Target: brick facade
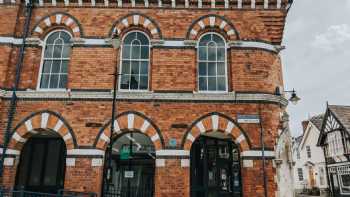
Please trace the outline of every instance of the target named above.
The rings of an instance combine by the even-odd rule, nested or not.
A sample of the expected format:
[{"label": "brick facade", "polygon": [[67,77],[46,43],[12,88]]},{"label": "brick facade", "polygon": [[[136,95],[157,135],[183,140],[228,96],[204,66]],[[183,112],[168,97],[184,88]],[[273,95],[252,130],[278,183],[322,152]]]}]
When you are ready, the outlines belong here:
[{"label": "brick facade", "polygon": [[[97,1],[95,6],[79,7],[77,3],[64,4],[58,1],[56,7],[49,2],[37,3],[33,10],[33,15],[30,22],[30,33],[27,42],[17,95],[18,99],[12,128],[7,160],[2,181],[5,186],[11,187],[15,184],[16,170],[21,149],[25,141],[40,128],[56,131],[66,143],[67,157],[64,188],[68,190],[101,192],[103,173],[103,154],[110,140],[111,107],[113,76],[115,65],[119,63],[119,51],[112,48],[108,41],[114,31],[122,36],[133,30],[143,31],[151,38],[149,93],[118,92],[116,121],[119,127],[115,135],[132,130],[144,132],[152,141],[157,151],[165,151],[172,150],[189,152],[193,141],[203,132],[218,130],[230,135],[238,143],[241,152],[243,196],[264,196],[261,156],[255,154],[261,150],[260,137],[261,125],[265,133],[265,145],[268,152],[273,153],[276,138],[281,120],[280,115],[285,109],[287,103],[283,97],[275,94],[276,88],[283,88],[282,69],[279,52],[287,9],[287,0],[261,1],[256,0],[255,4],[245,1],[238,7],[240,1],[232,1],[227,7],[222,4],[210,8],[211,2],[200,1],[203,7],[196,7],[199,2],[190,2],[188,8],[179,1],[177,5],[163,3],[163,7],[157,7],[159,2],[147,1],[147,9],[137,1],[135,8],[131,3],[123,2],[123,7],[118,7],[119,2]],[[0,5],[0,93],[0,141],[3,145],[11,94],[10,88],[14,85],[17,61],[25,17],[23,3],[5,3]],[[197,72],[197,50],[194,44],[204,32],[217,32],[225,38],[229,47],[227,51],[228,83],[228,92],[215,95],[198,93]],[[65,29],[73,35],[73,44],[68,69],[68,82],[67,87],[71,92],[37,91],[42,52],[42,42],[47,34],[54,29]],[[188,160],[190,155],[157,157],[165,165],[157,165],[155,175],[155,197],[190,197],[190,167],[182,164],[183,160]],[[275,196],[276,187],[273,155],[269,155],[266,164],[268,196]],[[261,123],[239,123],[238,116],[260,114]],[[88,122],[101,123],[102,127],[87,127]],[[169,139],[176,139],[176,147],[169,147]],[[175,128],[176,124],[187,125],[183,128]],[[82,152],[94,151],[89,155]]]}]

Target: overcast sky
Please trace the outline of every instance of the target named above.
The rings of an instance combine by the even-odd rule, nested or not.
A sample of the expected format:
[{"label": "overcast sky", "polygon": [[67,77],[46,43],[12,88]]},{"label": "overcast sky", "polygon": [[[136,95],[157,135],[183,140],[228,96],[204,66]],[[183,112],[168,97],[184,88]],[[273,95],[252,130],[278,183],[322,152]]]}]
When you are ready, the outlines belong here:
[{"label": "overcast sky", "polygon": [[298,95],[302,100],[295,106],[291,104],[287,107],[290,115],[290,121],[291,131],[294,136],[302,134],[301,121],[307,119],[311,116],[325,112],[327,100],[331,104],[335,104],[350,105],[350,0],[295,0],[293,5],[288,15],[286,24],[283,44],[287,47],[282,53],[284,72],[284,77],[286,90],[296,88]]}]

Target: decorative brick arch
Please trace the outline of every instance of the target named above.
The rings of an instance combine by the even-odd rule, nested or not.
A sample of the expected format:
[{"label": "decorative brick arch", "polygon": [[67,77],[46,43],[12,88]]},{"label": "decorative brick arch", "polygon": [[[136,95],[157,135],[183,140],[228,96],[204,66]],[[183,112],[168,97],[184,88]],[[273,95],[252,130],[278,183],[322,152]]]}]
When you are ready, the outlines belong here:
[{"label": "decorative brick arch", "polygon": [[162,34],[160,29],[157,23],[152,19],[145,15],[138,13],[133,13],[125,16],[115,22],[111,30],[110,35],[111,37],[113,33],[117,33],[120,34],[130,27],[140,27],[146,29],[150,35],[152,39],[162,39]]},{"label": "decorative brick arch", "polygon": [[58,13],[54,13],[42,18],[34,27],[32,30],[32,36],[35,37],[41,37],[46,33],[48,29],[57,26],[64,26],[68,28],[70,30],[74,37],[78,38],[82,37],[82,28],[77,19],[76,20],[73,16],[66,13],[60,12],[56,12]]},{"label": "decorative brick arch", "polygon": [[[113,122],[114,126],[113,136],[120,135],[127,132],[134,131],[142,133],[148,136],[154,145],[156,150],[161,150],[164,146],[164,142],[163,137],[158,127],[154,124],[152,120],[148,118],[144,115],[138,112],[132,111],[128,111],[120,114],[117,117]],[[100,149],[105,150],[107,145],[110,141],[110,127],[111,121],[103,126],[98,135],[94,143],[94,147]]]},{"label": "decorative brick arch", "polygon": [[210,14],[212,15],[206,15],[201,17],[193,22],[190,26],[188,30],[186,35],[186,39],[191,40],[196,40],[200,34],[200,32],[207,30],[205,29],[216,28],[220,30],[220,31],[225,32],[226,35],[229,40],[239,40],[239,34],[236,30],[234,26],[230,21],[223,17],[218,15]]},{"label": "decorative brick arch", "polygon": [[36,134],[51,131],[55,132],[60,135],[65,142],[67,150],[77,148],[76,138],[72,129],[64,118],[59,114],[55,112],[44,110],[45,111],[40,111],[33,113],[19,122],[19,123],[11,134],[10,139],[9,148],[15,149],[20,151],[27,140],[32,136]]},{"label": "decorative brick arch", "polygon": [[190,151],[193,143],[200,134],[213,131],[217,131],[222,132],[226,135],[231,136],[239,147],[240,151],[244,151],[249,150],[251,146],[249,139],[246,134],[236,121],[225,115],[217,112],[214,112],[203,116],[195,121],[190,127],[187,131],[182,140],[182,146],[184,150]]}]

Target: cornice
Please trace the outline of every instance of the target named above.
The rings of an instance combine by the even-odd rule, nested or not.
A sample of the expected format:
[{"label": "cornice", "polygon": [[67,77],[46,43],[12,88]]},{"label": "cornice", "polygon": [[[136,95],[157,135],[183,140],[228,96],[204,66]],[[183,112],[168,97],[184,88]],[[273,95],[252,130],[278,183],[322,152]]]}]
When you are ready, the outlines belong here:
[{"label": "cornice", "polygon": [[[222,1],[215,0],[207,1],[199,0],[195,2],[191,2],[190,0],[182,0],[184,1],[176,0],[167,1],[159,0],[151,2],[149,0],[145,0],[142,2],[138,2],[134,0],[105,0],[101,1],[91,0],[87,1],[79,0],[66,0],[62,1],[52,0],[33,0],[34,5],[37,7],[80,7],[84,8],[88,7],[109,8],[109,7],[116,8],[146,8],[169,9],[235,9],[268,10],[287,10],[290,6],[286,0],[263,0],[263,2],[255,0],[250,0],[249,5],[243,0],[232,1],[228,0],[220,0]],[[12,0],[9,2],[5,2],[4,0],[0,0],[0,5],[13,4],[13,5],[22,3],[20,0]],[[25,0],[25,4],[29,4],[29,0]]]},{"label": "cornice", "polygon": [[[264,50],[276,53],[279,53],[284,47],[279,45],[275,45],[263,41],[245,40],[240,40],[236,41],[232,41],[228,42],[228,48],[243,49],[257,49]],[[197,45],[197,40],[173,40],[161,39],[159,40],[151,40],[151,47],[179,48],[195,48]],[[112,47],[111,44],[110,38],[76,38],[72,40],[73,47],[74,46],[97,47]],[[0,44],[21,45],[23,40],[19,38],[9,37],[0,37]],[[44,43],[38,38],[26,38],[26,44],[32,46],[36,46],[41,47]]]},{"label": "cornice", "polygon": [[[256,93],[237,93],[233,92],[223,93],[196,93],[198,92],[190,93],[166,93],[144,92],[117,92],[117,100],[140,101],[163,101],[186,102],[213,102],[236,103],[257,103],[261,102],[266,103],[271,103],[278,104],[284,106],[288,106],[288,100],[284,97],[272,94]],[[17,98],[21,100],[112,100],[112,92],[90,91],[42,91],[28,90],[26,91],[17,91],[16,94]],[[0,90],[0,98],[9,99],[13,96],[11,91]]]}]

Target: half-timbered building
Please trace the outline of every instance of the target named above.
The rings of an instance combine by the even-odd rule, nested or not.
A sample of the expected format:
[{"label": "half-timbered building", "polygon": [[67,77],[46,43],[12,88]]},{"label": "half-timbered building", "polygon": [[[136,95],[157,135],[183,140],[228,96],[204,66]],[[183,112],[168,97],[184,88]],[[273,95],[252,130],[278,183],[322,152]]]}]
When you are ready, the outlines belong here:
[{"label": "half-timbered building", "polygon": [[330,186],[333,196],[350,196],[350,139],[350,106],[328,105],[323,122],[321,132],[318,141],[318,145],[322,147],[324,151],[326,161],[327,171]]}]

